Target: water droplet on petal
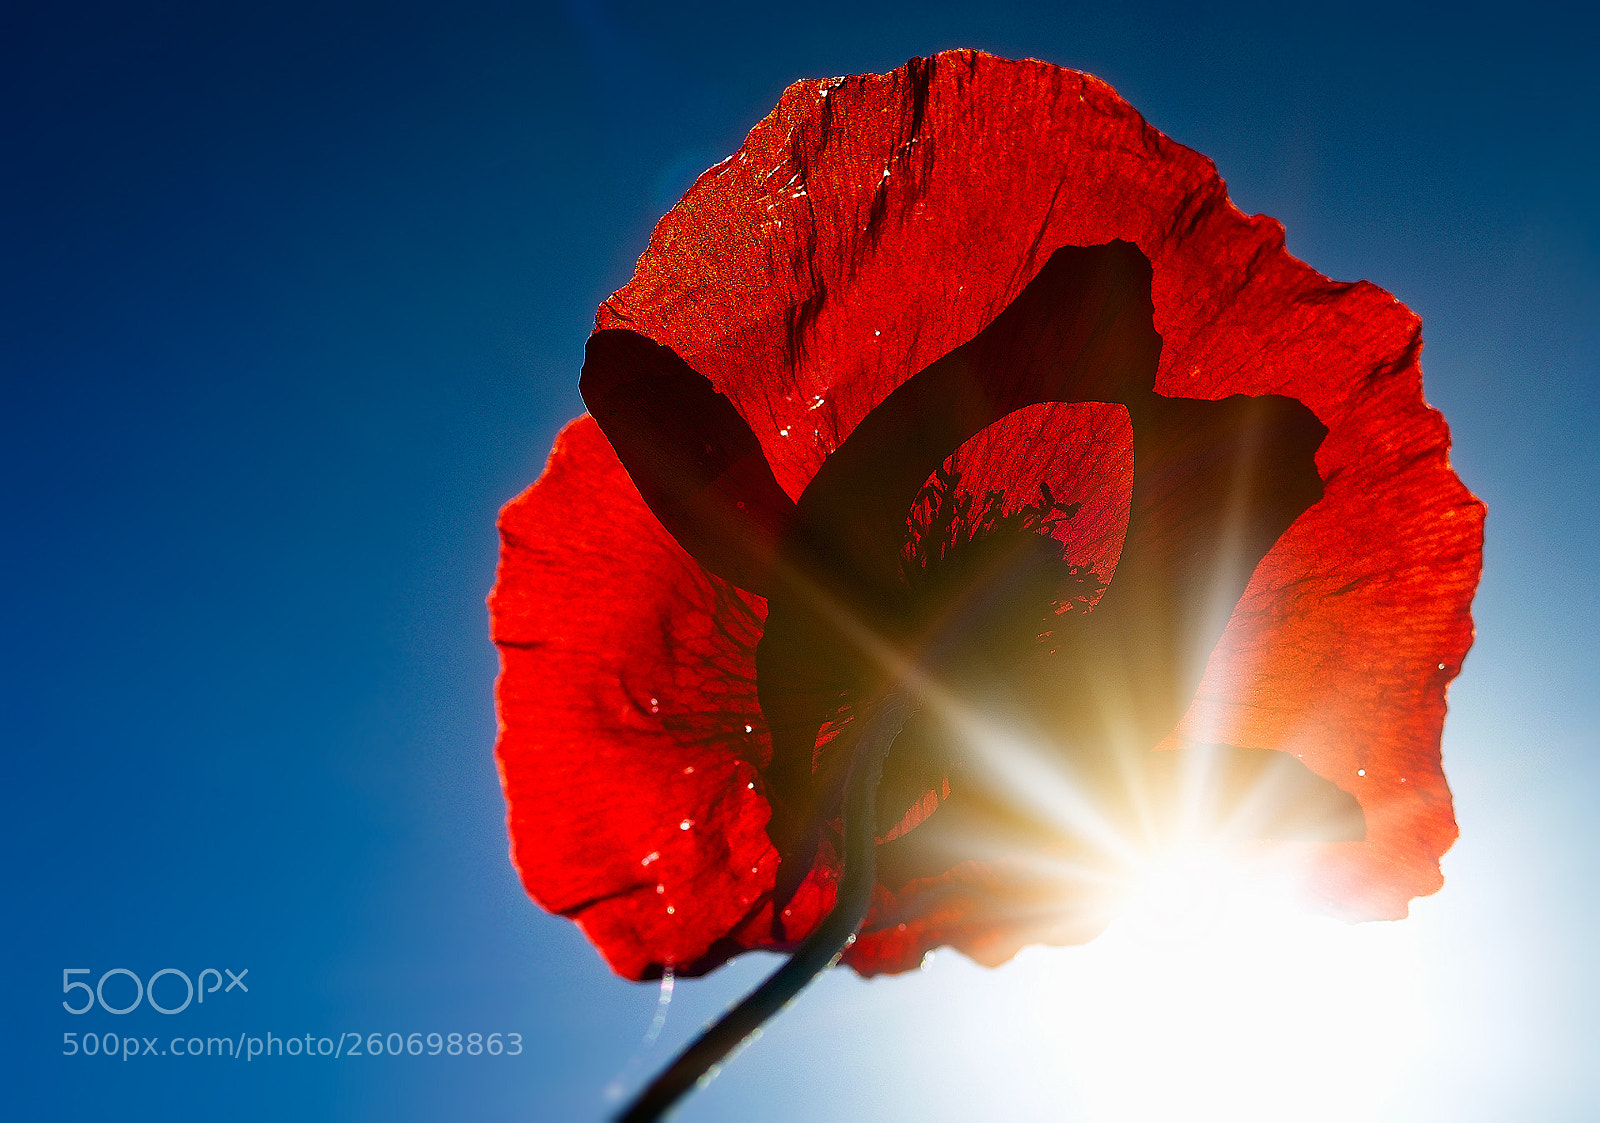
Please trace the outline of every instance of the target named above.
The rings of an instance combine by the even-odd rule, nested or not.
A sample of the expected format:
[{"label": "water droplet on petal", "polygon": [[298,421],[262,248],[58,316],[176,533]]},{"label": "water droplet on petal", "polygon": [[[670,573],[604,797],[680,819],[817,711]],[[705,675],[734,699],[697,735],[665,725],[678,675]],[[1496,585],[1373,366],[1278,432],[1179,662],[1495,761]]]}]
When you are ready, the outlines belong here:
[{"label": "water droplet on petal", "polygon": [[641,865],[646,867],[655,861],[659,859],[660,855],[658,851],[653,851],[641,860]]},{"label": "water droplet on petal", "polygon": [[679,826],[680,830],[687,831],[694,825],[693,820],[685,818],[680,822]]}]

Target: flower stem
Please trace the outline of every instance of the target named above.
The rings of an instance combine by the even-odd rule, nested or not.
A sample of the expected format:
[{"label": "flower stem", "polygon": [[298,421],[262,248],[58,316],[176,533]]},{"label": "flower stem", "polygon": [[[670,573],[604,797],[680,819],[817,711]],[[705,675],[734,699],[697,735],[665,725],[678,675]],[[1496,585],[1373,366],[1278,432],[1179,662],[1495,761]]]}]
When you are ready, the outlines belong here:
[{"label": "flower stem", "polygon": [[853,751],[844,809],[844,852],[834,908],[776,972],[696,1039],[617,1118],[617,1123],[650,1123],[661,1118],[696,1084],[749,1039],[820,973],[833,965],[852,942],[869,909],[876,877],[875,858],[876,839],[875,798],[885,759],[896,737],[918,706],[906,692],[893,690],[878,701]]}]

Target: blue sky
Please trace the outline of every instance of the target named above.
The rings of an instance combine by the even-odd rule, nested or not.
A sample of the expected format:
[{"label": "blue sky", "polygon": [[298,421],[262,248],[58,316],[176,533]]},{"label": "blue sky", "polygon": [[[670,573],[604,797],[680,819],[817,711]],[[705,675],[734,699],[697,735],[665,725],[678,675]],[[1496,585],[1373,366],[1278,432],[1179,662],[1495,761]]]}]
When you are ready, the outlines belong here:
[{"label": "blue sky", "polygon": [[[1600,263],[1592,28],[1559,5],[1382,5],[1284,12],[1268,5],[880,4],[667,7],[591,0],[552,4],[38,5],[0,17],[0,94],[7,169],[0,181],[0,480],[6,494],[0,718],[7,749],[6,1079],[30,1119],[598,1119],[608,1085],[634,1083],[770,964],[760,958],[675,989],[659,1041],[644,1047],[659,991],[614,980],[574,928],[527,901],[505,857],[484,597],[494,576],[496,509],[537,475],[557,427],[580,411],[576,377],[596,304],[626,280],[654,222],[701,169],[730,153],[792,79],[890,69],[912,56],[963,45],[1085,69],[1107,80],[1166,134],[1214,159],[1240,207],[1282,219],[1291,251],[1328,275],[1383,285],[1424,318],[1426,394],[1453,425],[1455,467],[1491,511],[1476,645],[1453,691],[1444,747],[1463,836],[1444,864],[1448,885],[1394,932],[1319,945],[1321,978],[1389,972],[1415,990],[1403,1015],[1352,1024],[1399,1067],[1338,1117],[1402,1121],[1580,1120],[1600,1113],[1600,970],[1596,970],[1597,614]],[[1147,1081],[1186,1070],[1171,1041],[1094,1021],[1143,998],[1094,990],[1116,965],[1093,951],[1046,954],[991,975],[948,955],[909,980],[825,979],[682,1113],[685,1120],[856,1118],[1120,1118],[1092,1085],[1099,1038],[1145,1043]],[[64,1033],[169,1038],[185,1036],[521,1033],[522,1056],[274,1059],[62,1057]],[[176,1015],[64,1012],[62,970],[120,968],[146,979],[163,968],[247,970],[246,985]],[[1306,1058],[1236,1059],[1232,1087],[1338,1084],[1335,1043]]]}]

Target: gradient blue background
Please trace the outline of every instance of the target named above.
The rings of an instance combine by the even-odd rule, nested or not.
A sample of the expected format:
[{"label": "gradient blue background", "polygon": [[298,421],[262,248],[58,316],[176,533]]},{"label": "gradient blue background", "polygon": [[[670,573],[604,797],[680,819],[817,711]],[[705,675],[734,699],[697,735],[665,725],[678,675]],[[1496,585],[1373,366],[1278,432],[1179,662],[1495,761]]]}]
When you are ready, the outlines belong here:
[{"label": "gradient blue background", "polygon": [[[1445,747],[1463,831],[1442,895],[1419,904],[1440,1015],[1458,1028],[1370,1118],[1461,1123],[1600,1118],[1596,726],[1600,289],[1595,32],[1559,5],[1235,5],[881,3],[675,6],[595,0],[548,4],[32,4],[0,16],[0,377],[0,484],[5,490],[0,735],[5,745],[4,1085],[16,1119],[595,1119],[610,1081],[635,1081],[767,966],[758,958],[678,991],[661,1042],[640,1051],[657,992],[613,979],[570,924],[545,916],[522,895],[505,855],[483,599],[494,576],[496,509],[537,475],[557,427],[581,410],[575,381],[595,305],[626,280],[654,222],[701,169],[730,153],[794,78],[883,70],[947,46],[1038,58],[1098,73],[1170,136],[1214,158],[1240,207],[1284,220],[1290,250],[1334,278],[1374,280],[1424,317],[1426,392],[1453,425],[1456,469],[1491,509],[1477,644],[1452,692]],[[683,1119],[965,1119],[1004,1099],[998,1076],[958,1049],[897,1047],[940,1026],[939,977],[874,982],[829,977],[683,1113]],[[517,1031],[522,1057],[255,1061],[60,1057],[65,1031],[162,1034]],[[64,1013],[62,968],[248,968],[249,994],[220,994],[176,1017]]]}]

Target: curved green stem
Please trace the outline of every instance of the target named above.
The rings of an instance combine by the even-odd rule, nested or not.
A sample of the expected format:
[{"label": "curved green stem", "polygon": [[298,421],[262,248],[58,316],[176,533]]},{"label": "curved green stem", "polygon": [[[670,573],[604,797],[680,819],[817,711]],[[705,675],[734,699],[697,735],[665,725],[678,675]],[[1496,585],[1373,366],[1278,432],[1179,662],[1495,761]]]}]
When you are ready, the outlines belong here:
[{"label": "curved green stem", "polygon": [[696,1039],[617,1118],[617,1123],[650,1123],[663,1117],[679,1099],[793,999],[816,976],[833,965],[852,942],[869,909],[875,880],[875,798],[885,759],[896,737],[917,706],[906,693],[890,692],[879,700],[854,748],[844,807],[844,852],[835,905],[815,931],[804,940],[782,967]]}]

